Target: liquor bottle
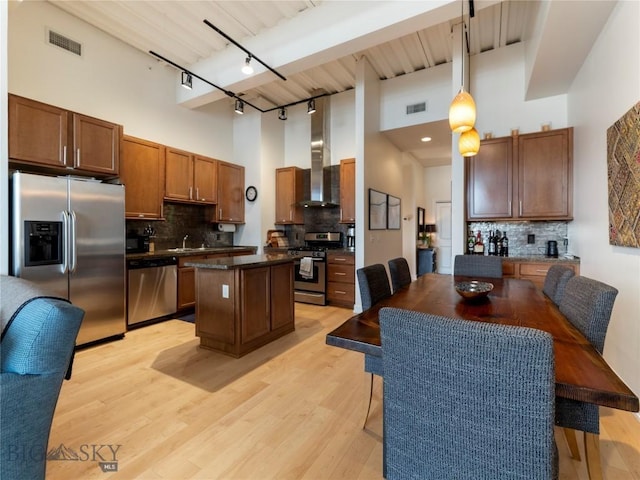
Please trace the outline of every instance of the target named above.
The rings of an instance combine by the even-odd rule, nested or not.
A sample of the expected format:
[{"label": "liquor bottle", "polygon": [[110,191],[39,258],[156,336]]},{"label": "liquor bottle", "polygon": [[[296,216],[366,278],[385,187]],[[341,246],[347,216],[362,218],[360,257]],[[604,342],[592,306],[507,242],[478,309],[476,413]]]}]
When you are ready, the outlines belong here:
[{"label": "liquor bottle", "polygon": [[500,231],[501,230],[496,230],[495,237],[494,235],[494,240],[496,245],[495,250],[495,255],[502,255],[502,235]]},{"label": "liquor bottle", "polygon": [[507,237],[506,230],[502,238],[502,241],[501,256],[508,257],[509,245],[509,241]]},{"label": "liquor bottle", "polygon": [[495,255],[495,238],[492,230],[490,233],[488,241],[488,255]]},{"label": "liquor bottle", "polygon": [[469,254],[474,254],[475,237],[473,234],[472,230],[469,230],[467,244],[467,253]]},{"label": "liquor bottle", "polygon": [[484,244],[482,238],[481,232],[478,230],[476,237],[476,240],[474,246],[473,253],[477,255],[484,255]]}]

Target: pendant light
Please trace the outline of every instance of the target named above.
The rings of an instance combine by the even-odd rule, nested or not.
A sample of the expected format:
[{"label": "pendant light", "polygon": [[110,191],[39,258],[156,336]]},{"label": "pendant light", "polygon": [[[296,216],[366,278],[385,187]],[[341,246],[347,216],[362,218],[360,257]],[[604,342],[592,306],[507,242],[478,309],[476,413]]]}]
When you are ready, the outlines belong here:
[{"label": "pendant light", "polygon": [[476,107],[472,96],[464,90],[464,0],[462,0],[461,19],[461,57],[462,61],[461,76],[461,87],[458,93],[451,102],[449,112],[449,120],[451,131],[458,133],[462,133],[471,130],[474,126],[476,118]]},{"label": "pendant light", "polygon": [[480,138],[479,134],[475,128],[471,128],[470,130],[463,132],[460,136],[458,145],[461,156],[466,157],[474,156],[478,153],[480,146]]}]

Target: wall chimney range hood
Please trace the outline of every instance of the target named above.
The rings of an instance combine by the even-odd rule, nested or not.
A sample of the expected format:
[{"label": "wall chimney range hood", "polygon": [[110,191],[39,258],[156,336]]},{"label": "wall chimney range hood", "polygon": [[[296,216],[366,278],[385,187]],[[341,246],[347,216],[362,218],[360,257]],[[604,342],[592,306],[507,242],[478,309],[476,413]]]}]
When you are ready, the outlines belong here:
[{"label": "wall chimney range hood", "polygon": [[330,166],[330,139],[329,135],[330,109],[328,98],[322,97],[315,98],[316,113],[311,114],[311,140],[310,144],[311,150],[310,198],[299,202],[299,205],[306,207],[315,207],[334,208],[340,206],[331,201],[331,175],[327,175],[328,181],[324,182],[324,168]]}]

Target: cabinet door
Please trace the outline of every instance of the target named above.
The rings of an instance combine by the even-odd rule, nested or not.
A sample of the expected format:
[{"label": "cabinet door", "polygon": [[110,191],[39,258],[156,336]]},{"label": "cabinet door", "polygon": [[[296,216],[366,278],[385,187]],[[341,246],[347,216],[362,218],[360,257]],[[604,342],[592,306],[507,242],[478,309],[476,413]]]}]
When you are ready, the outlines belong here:
[{"label": "cabinet door", "polygon": [[218,199],[217,218],[219,222],[244,223],[244,167],[224,162],[218,162]]},{"label": "cabinet door", "polygon": [[281,168],[276,170],[276,215],[275,224],[304,224],[304,220],[303,207],[298,206],[297,203],[303,200],[303,174],[302,170],[296,167]]},{"label": "cabinet door", "polygon": [[65,166],[65,156],[68,145],[68,114],[65,110],[21,97],[9,95],[8,109],[9,123],[9,158],[14,160],[61,167]]},{"label": "cabinet door", "polygon": [[274,330],[283,327],[294,325],[294,282],[293,263],[277,265],[272,265],[270,269],[271,283],[271,290],[270,294],[271,300],[271,329]]},{"label": "cabinet door", "polygon": [[355,173],[356,168],[355,159],[345,159],[340,161],[340,202],[341,214],[340,223],[354,223],[356,219],[355,208]]},{"label": "cabinet door", "polygon": [[193,158],[190,153],[171,148],[167,148],[165,162],[165,198],[174,200],[191,201],[193,197]]},{"label": "cabinet door", "polygon": [[177,309],[179,310],[194,306],[196,297],[195,282],[195,267],[183,267],[178,269],[178,290]]},{"label": "cabinet door", "polygon": [[127,218],[162,218],[163,213],[164,165],[164,147],[154,143],[128,136],[124,136],[121,143],[120,181],[125,185],[125,214]]},{"label": "cabinet door", "polygon": [[217,202],[217,160],[199,156],[194,156],[194,199],[199,202],[213,204]]},{"label": "cabinet door", "polygon": [[519,201],[517,213],[519,218],[526,219],[572,219],[572,129],[560,129],[544,132],[539,132],[532,134],[521,135],[518,140],[518,181]]},{"label": "cabinet door", "polygon": [[119,148],[121,132],[121,126],[112,123],[79,114],[73,112],[73,150],[72,155],[74,167],[83,170],[100,174],[117,175],[119,168]]},{"label": "cabinet door", "polygon": [[270,332],[271,328],[270,309],[270,267],[260,267],[241,270],[240,277],[242,291],[241,296],[242,300],[241,313],[242,322],[240,334],[241,336],[240,340],[243,345]]},{"label": "cabinet door", "polygon": [[487,140],[483,140],[478,154],[474,157],[465,158],[466,173],[467,220],[512,218],[513,178],[513,141],[511,137],[504,137]]}]

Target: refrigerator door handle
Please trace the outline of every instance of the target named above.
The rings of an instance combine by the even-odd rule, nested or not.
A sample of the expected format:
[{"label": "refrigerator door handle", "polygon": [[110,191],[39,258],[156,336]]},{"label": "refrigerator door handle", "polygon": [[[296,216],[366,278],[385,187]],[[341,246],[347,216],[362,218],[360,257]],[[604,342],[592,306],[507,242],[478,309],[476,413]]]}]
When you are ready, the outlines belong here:
[{"label": "refrigerator door handle", "polygon": [[69,271],[69,243],[67,240],[69,237],[69,213],[66,211],[62,211],[63,237],[63,254],[62,273],[66,275]]},{"label": "refrigerator door handle", "polygon": [[77,219],[76,216],[75,211],[71,210],[70,213],[70,238],[69,245],[71,261],[69,267],[69,272],[74,273],[77,267],[77,259],[76,236]]}]

